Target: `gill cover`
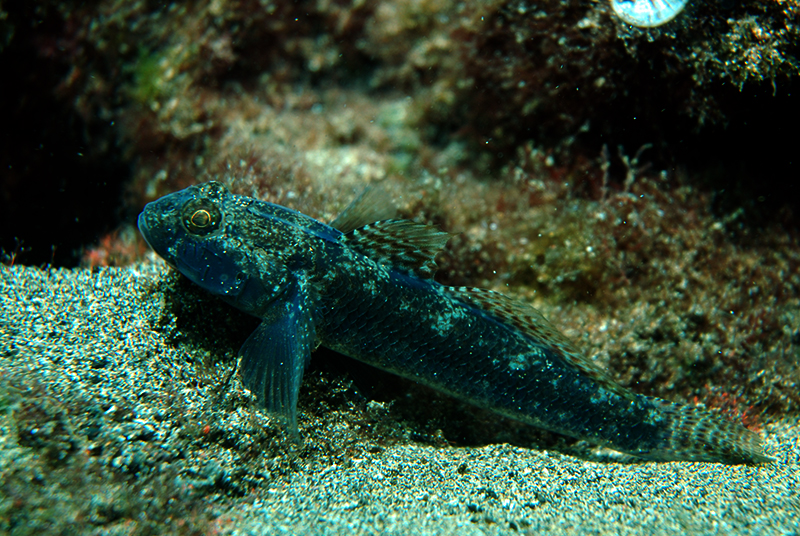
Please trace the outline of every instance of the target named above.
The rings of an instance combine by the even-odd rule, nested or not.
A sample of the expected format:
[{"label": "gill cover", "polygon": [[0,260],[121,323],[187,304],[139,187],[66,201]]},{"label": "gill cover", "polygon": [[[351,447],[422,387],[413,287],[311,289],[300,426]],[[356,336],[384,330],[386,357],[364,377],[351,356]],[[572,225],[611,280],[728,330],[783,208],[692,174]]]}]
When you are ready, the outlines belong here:
[{"label": "gill cover", "polygon": [[194,283],[215,295],[232,297],[237,296],[242,292],[247,278],[233,259],[228,255],[216,251],[215,243],[204,243],[193,240],[184,240],[177,245],[175,254],[176,268]]}]

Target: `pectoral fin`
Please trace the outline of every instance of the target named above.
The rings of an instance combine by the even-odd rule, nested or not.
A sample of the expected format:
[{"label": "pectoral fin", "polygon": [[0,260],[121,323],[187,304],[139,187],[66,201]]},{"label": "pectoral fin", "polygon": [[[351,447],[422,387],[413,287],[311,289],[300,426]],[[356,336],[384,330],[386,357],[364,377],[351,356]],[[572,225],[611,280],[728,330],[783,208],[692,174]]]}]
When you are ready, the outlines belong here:
[{"label": "pectoral fin", "polygon": [[304,371],[315,343],[315,330],[305,285],[298,284],[296,289],[290,294],[289,299],[276,302],[258,327],[245,342],[239,352],[239,370],[244,385],[255,394],[259,402],[270,412],[278,415],[285,419],[293,433],[297,434],[297,404],[299,391]]}]

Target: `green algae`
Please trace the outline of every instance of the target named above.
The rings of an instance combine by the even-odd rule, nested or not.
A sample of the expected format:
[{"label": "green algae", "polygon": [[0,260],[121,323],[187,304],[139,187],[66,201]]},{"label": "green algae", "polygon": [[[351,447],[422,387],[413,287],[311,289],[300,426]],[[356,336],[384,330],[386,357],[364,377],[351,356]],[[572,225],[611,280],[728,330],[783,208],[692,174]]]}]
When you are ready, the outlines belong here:
[{"label": "green algae", "polygon": [[165,57],[159,54],[154,53],[143,48],[140,51],[137,60],[133,66],[132,71],[133,85],[131,91],[132,97],[141,104],[149,105],[151,102],[159,100],[166,94],[166,89],[164,85],[165,80],[164,76],[165,72]]}]

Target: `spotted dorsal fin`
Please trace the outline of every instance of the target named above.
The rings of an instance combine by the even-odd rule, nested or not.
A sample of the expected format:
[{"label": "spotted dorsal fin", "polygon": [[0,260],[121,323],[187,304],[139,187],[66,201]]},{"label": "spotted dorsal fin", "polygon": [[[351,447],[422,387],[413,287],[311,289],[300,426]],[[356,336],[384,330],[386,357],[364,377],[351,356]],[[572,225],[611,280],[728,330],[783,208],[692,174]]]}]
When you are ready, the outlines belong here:
[{"label": "spotted dorsal fin", "polygon": [[349,204],[329,225],[345,234],[371,223],[378,221],[396,218],[397,214],[397,209],[389,193],[381,187],[369,185],[365,188],[360,195]]},{"label": "spotted dorsal fin", "polygon": [[569,339],[562,334],[536,309],[494,291],[476,288],[460,287],[446,287],[446,292],[460,301],[485,311],[504,323],[514,326],[535,342],[545,346],[564,359],[566,363],[591,378],[607,390],[626,398],[634,398],[634,394],[615,382],[599,367],[580,352]]},{"label": "spotted dorsal fin", "polygon": [[433,227],[408,220],[387,220],[374,222],[351,231],[343,237],[344,242],[352,249],[383,265],[426,279],[432,278],[436,270],[435,256],[445,246],[451,235]]}]

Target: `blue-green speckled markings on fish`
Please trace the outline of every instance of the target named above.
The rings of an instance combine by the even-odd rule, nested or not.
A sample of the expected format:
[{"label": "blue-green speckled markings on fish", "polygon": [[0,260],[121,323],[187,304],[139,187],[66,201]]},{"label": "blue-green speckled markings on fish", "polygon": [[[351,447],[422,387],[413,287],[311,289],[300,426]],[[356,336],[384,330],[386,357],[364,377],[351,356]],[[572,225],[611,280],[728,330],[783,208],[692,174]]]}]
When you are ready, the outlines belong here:
[{"label": "blue-green speckled markings on fish", "polygon": [[318,344],[526,423],[652,460],[692,460],[731,463],[767,462],[759,435],[702,409],[632,393],[613,382],[535,310],[493,291],[443,286],[433,281],[434,257],[446,244],[449,234],[407,220],[385,219],[380,200],[369,189],[329,226],[285,207],[232,194],[216,181],[169,194],[147,205],[138,220],[141,232],[154,250],[193,282],[262,321],[240,350],[239,368],[243,382],[269,410],[285,417],[294,431],[297,427],[297,401],[303,373],[312,351]]}]

